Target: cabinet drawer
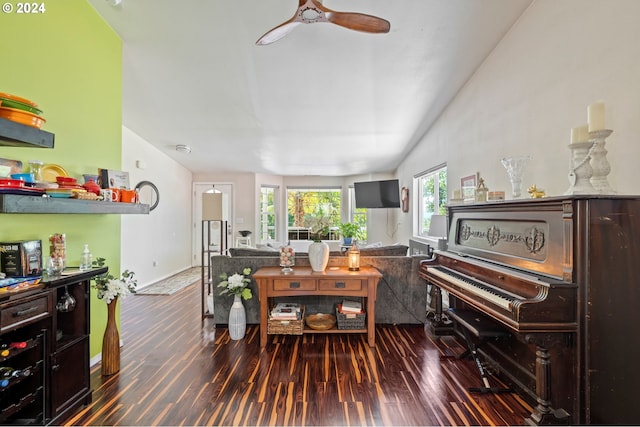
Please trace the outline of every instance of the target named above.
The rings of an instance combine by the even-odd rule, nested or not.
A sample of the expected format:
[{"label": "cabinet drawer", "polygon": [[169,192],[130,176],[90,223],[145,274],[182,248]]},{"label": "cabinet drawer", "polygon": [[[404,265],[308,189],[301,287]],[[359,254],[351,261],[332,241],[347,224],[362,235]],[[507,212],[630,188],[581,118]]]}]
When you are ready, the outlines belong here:
[{"label": "cabinet drawer", "polygon": [[362,289],[362,281],[357,279],[347,279],[343,280],[337,279],[321,279],[319,282],[319,289],[324,291],[329,290],[341,290],[358,291]]},{"label": "cabinet drawer", "polygon": [[0,331],[4,332],[6,330],[27,324],[29,323],[51,315],[51,310],[49,294],[45,294],[14,305],[7,305],[3,306],[0,315]]},{"label": "cabinet drawer", "polygon": [[273,282],[273,291],[299,290],[304,291],[312,291],[316,289],[315,280],[311,279],[304,279],[300,280],[294,279],[275,279]]}]

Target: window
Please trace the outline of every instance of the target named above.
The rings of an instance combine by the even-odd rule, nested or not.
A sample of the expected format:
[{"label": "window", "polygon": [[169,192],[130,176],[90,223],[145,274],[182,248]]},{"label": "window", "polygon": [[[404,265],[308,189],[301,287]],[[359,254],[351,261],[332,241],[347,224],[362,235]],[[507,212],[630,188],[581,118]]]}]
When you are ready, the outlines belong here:
[{"label": "window", "polygon": [[416,205],[418,209],[417,216],[417,227],[416,234],[420,236],[427,236],[431,222],[432,215],[446,215],[447,193],[447,172],[446,165],[441,165],[414,177],[414,188],[416,188],[417,201]]},{"label": "window", "polygon": [[268,240],[276,240],[276,210],[275,206],[276,194],[276,187],[271,187],[263,186],[260,190],[260,240],[264,242]]},{"label": "window", "polygon": [[341,188],[312,188],[308,189],[296,188],[289,188],[287,191],[287,231],[289,240],[306,240],[310,239],[310,227],[314,220],[318,218],[325,218],[329,226],[329,232],[320,237],[324,240],[339,240],[339,226],[341,222],[340,212],[341,212]]},{"label": "window", "polygon": [[360,226],[361,232],[360,236],[360,240],[366,241],[367,237],[367,208],[356,208],[355,197],[355,191],[352,185],[349,189],[349,221],[356,224]]}]

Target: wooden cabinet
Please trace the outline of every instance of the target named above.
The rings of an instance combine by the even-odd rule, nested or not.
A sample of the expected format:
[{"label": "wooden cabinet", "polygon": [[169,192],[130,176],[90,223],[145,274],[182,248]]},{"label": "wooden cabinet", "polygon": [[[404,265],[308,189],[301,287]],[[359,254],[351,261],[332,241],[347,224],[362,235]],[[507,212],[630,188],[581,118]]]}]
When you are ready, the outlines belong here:
[{"label": "wooden cabinet", "polygon": [[[105,273],[108,269],[104,267],[86,272],[69,269],[59,278],[44,281],[38,286],[26,290],[4,292],[0,294],[0,341],[10,343],[25,343],[25,348],[10,348],[7,356],[0,356],[0,366],[29,371],[29,375],[14,378],[4,387],[0,384],[0,424],[31,424],[42,425],[56,424],[70,415],[71,411],[91,401],[89,361],[89,337],[90,279],[96,275]],[[72,310],[62,311],[55,306],[67,292],[76,302]]]},{"label": "wooden cabinet", "polygon": [[258,284],[258,296],[260,300],[260,340],[261,348],[265,348],[267,341],[267,325],[270,308],[270,299],[278,297],[298,297],[319,295],[326,296],[361,297],[366,299],[366,328],[357,330],[335,329],[320,331],[305,329],[304,333],[367,333],[368,344],[375,347],[375,305],[378,281],[383,277],[378,270],[372,267],[364,267],[357,271],[350,271],[345,267],[334,267],[328,268],[323,272],[313,272],[310,267],[294,267],[293,273],[284,275],[279,267],[262,267],[252,276]]},{"label": "wooden cabinet", "polygon": [[46,370],[48,349],[47,345],[54,311],[52,293],[40,287],[36,290],[31,290],[16,294],[3,294],[0,303],[0,339],[3,349],[0,359],[0,367],[19,371],[21,375],[3,378],[4,382],[0,386],[0,424],[44,424],[46,419],[46,392],[47,374]]},{"label": "wooden cabinet", "polygon": [[107,272],[106,267],[86,272],[75,270],[75,274],[67,275],[46,284],[54,290],[54,298],[56,302],[64,298],[67,292],[75,301],[75,306],[73,310],[65,312],[57,309],[56,314],[53,318],[49,363],[50,370],[49,383],[49,408],[48,417],[51,423],[55,424],[69,415],[71,411],[90,402],[91,398],[89,362],[90,290],[90,279],[97,274]]}]

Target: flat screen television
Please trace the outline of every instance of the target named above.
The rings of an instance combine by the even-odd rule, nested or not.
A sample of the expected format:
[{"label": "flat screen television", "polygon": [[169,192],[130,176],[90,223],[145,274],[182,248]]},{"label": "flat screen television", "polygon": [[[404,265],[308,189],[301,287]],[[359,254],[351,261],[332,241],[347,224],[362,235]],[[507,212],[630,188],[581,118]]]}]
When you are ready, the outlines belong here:
[{"label": "flat screen television", "polygon": [[361,182],[354,182],[354,188],[355,192],[356,208],[400,208],[400,201],[399,180],[394,179],[392,180],[373,181]]}]

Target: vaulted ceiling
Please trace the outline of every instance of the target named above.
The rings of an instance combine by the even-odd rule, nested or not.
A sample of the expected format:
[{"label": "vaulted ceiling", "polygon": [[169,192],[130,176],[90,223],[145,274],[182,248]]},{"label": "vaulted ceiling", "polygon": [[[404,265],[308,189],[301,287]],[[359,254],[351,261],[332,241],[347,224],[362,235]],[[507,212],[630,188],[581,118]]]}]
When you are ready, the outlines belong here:
[{"label": "vaulted ceiling", "polygon": [[[254,44],[268,30],[291,18],[299,5],[297,0],[88,0],[123,40],[123,125],[195,173],[235,171],[288,175],[319,175],[340,176],[393,171],[533,0],[324,0],[324,6],[337,11],[360,12],[384,18],[391,23],[389,34],[372,34],[349,30],[329,23],[300,24],[287,36],[265,47]],[[190,155],[175,151],[177,143],[192,147]]]}]

